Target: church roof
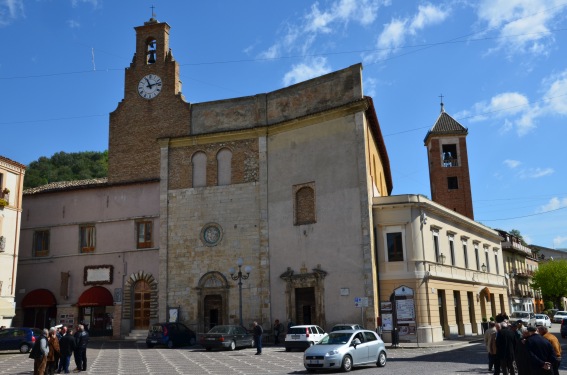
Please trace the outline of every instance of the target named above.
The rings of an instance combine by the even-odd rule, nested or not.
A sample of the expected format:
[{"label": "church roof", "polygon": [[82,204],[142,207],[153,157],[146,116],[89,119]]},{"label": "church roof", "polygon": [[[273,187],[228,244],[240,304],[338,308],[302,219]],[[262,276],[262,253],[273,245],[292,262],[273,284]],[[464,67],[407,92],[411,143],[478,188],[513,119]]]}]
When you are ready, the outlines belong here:
[{"label": "church roof", "polygon": [[141,180],[117,183],[112,184],[108,182],[107,176],[102,178],[98,178],[79,180],[54,182],[44,185],[32,188],[25,189],[22,195],[31,195],[43,193],[48,193],[73,190],[86,189],[102,187],[122,186],[127,185],[150,183],[159,182],[159,179],[153,179]]},{"label": "church roof", "polygon": [[442,111],[437,120],[433,126],[428,132],[424,140],[425,145],[431,136],[460,135],[468,135],[468,129],[464,127],[458,122],[449,115],[443,110]]}]

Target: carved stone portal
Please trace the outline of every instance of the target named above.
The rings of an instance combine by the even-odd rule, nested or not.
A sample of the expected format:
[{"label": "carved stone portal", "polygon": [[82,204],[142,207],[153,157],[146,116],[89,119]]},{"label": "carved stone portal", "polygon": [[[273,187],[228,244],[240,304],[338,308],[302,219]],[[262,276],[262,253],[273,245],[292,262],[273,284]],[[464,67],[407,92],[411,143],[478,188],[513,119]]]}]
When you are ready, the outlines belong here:
[{"label": "carved stone portal", "polygon": [[315,324],[322,327],[326,326],[324,295],[324,282],[327,272],[321,269],[318,264],[317,268],[312,269],[312,272],[307,272],[306,268],[302,266],[301,273],[297,274],[289,266],[286,271],[279,276],[286,282],[286,310],[287,318],[292,320],[293,324]]}]

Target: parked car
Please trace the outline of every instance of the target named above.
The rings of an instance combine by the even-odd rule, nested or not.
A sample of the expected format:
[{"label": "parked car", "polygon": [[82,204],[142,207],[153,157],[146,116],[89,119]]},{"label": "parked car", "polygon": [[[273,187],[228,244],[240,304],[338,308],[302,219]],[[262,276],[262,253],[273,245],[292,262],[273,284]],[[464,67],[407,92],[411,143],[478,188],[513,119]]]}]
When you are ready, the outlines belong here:
[{"label": "parked car", "polygon": [[364,329],[364,327],[363,327],[358,324],[355,324],[343,323],[341,324],[337,324],[332,327],[331,332],[341,330],[351,330]]},{"label": "parked car", "polygon": [[18,350],[22,353],[26,353],[30,351],[36,340],[41,334],[41,330],[37,328],[20,327],[16,328],[6,328],[0,331],[0,350]]},{"label": "parked car", "polygon": [[547,315],[543,314],[535,314],[536,321],[535,325],[538,326],[543,326],[551,328],[552,324],[551,320]]},{"label": "parked car", "polygon": [[387,359],[387,354],[384,343],[375,332],[368,330],[344,330],[342,331],[334,331],[325,336],[320,342],[306,350],[304,354],[304,367],[310,372],[321,369],[333,369],[348,372],[354,367],[364,365],[375,364],[379,367],[385,367]]},{"label": "parked car", "polygon": [[327,333],[320,327],[315,325],[297,325],[299,326],[294,326],[288,329],[285,339],[285,350],[289,352],[290,350],[295,348],[300,349],[305,349],[315,344],[321,340]]},{"label": "parked car", "polygon": [[567,317],[567,311],[557,311],[553,317],[553,323],[562,323],[563,318],[566,317]]},{"label": "parked car", "polygon": [[237,325],[218,325],[214,327],[201,337],[200,343],[205,349],[209,351],[213,349],[223,349],[234,350],[238,347],[254,347],[254,338],[252,334],[247,331],[244,327]]},{"label": "parked car", "polygon": [[523,322],[524,326],[535,326],[536,324],[536,320],[535,315],[533,312],[523,311],[513,311],[509,317],[509,321],[511,322],[515,322],[519,320]]},{"label": "parked car", "polygon": [[157,345],[164,345],[170,348],[178,346],[195,345],[196,341],[196,333],[183,324],[170,322],[172,323],[155,323],[149,328],[148,335],[146,339],[146,344],[149,349]]},{"label": "parked car", "polygon": [[561,325],[560,332],[562,338],[566,338],[567,336],[567,317],[566,317],[561,321]]}]

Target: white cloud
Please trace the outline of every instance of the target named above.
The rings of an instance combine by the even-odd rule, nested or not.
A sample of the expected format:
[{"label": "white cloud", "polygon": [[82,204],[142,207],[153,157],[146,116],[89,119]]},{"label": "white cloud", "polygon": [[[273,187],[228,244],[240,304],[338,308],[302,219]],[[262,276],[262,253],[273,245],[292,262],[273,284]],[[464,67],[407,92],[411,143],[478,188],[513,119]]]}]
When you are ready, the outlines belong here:
[{"label": "white cloud", "polygon": [[512,169],[517,168],[521,163],[520,161],[509,159],[505,159],[503,163],[507,166]]},{"label": "white cloud", "polygon": [[71,1],[72,7],[76,7],[80,5],[80,3],[83,3],[90,4],[95,8],[97,8],[99,4],[99,0],[73,0]]},{"label": "white cloud", "polygon": [[434,25],[442,22],[449,16],[449,12],[440,8],[442,7],[436,7],[430,4],[425,5],[420,5],[418,8],[418,12],[413,18],[410,24],[410,32],[414,34],[418,31],[430,25]]},{"label": "white cloud", "polygon": [[310,79],[330,72],[331,70],[327,62],[327,59],[322,57],[312,58],[311,61],[293,65],[290,71],[286,73],[283,79],[283,84],[287,86]]},{"label": "white cloud", "polygon": [[567,115],[567,70],[566,70],[556,75],[554,75],[544,80],[544,84],[546,86],[546,92],[544,96],[545,105],[543,110],[547,113],[563,115]]},{"label": "white cloud", "polygon": [[68,20],[67,23],[68,26],[73,29],[76,28],[80,28],[80,23],[78,21],[72,20]]},{"label": "white cloud", "polygon": [[485,33],[496,31],[500,37],[494,50],[504,50],[509,54],[521,53],[535,55],[546,55],[549,47],[554,41],[553,35],[550,31],[550,27],[555,20],[562,15],[563,9],[559,0],[483,0],[478,4],[477,15],[482,24],[486,24],[488,28]]},{"label": "white cloud", "polygon": [[565,243],[567,242],[567,236],[556,236],[553,240],[553,244],[556,249],[560,247]]},{"label": "white cloud", "polygon": [[558,209],[560,208],[567,207],[567,198],[564,198],[552,197],[548,203],[540,207],[539,212],[545,212]]},{"label": "white cloud", "polygon": [[364,88],[363,92],[367,95],[371,97],[375,97],[377,93],[376,90],[378,84],[378,80],[373,78],[367,77],[369,78],[364,78],[364,83],[363,81]]},{"label": "white cloud", "polygon": [[15,20],[19,18],[24,17],[24,4],[23,0],[2,0],[0,3],[0,27],[8,25]]},{"label": "white cloud", "polygon": [[554,169],[552,168],[530,168],[520,171],[519,174],[518,174],[520,178],[532,178],[532,179],[544,177],[550,175],[554,173]]}]

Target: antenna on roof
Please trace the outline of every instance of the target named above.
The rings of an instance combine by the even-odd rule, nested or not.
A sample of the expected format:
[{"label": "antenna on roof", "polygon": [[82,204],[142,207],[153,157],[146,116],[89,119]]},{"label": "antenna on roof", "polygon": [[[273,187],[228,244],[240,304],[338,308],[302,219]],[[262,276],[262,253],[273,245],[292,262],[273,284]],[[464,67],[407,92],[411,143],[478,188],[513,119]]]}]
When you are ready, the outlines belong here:
[{"label": "antenna on roof", "polygon": [[443,95],[442,94],[439,96],[441,99],[440,105],[441,107],[441,113],[445,112],[444,111]]}]

